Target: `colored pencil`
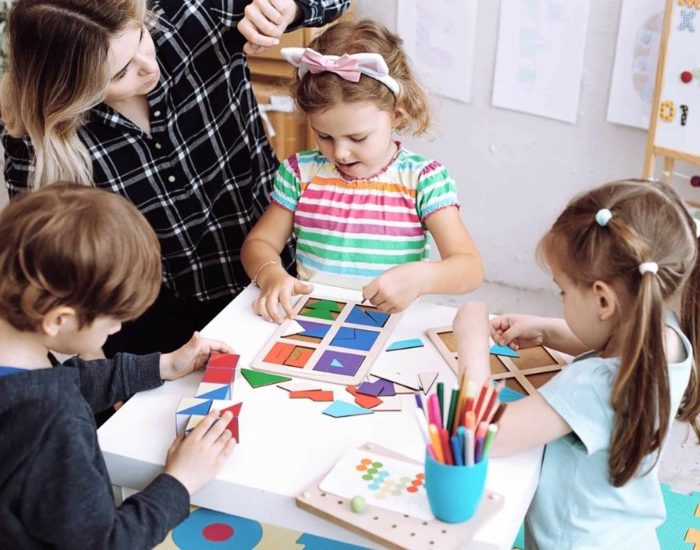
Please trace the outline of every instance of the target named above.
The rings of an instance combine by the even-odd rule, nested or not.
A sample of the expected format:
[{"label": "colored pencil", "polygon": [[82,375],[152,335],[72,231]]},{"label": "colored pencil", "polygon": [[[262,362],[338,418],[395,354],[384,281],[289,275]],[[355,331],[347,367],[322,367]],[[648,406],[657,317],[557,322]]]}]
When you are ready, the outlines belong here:
[{"label": "colored pencil", "polygon": [[500,403],[496,411],[491,420],[491,423],[495,424],[498,423],[504,411],[505,411],[506,405],[505,403]]},{"label": "colored pencil", "polygon": [[450,403],[448,418],[446,427],[448,434],[452,435],[454,430],[453,429],[455,418],[455,414],[457,405],[459,390],[456,388],[452,389]]},{"label": "colored pencil", "polygon": [[440,413],[441,422],[444,424],[445,419],[444,404],[444,382],[437,382],[437,395]]},{"label": "colored pencil", "polygon": [[449,436],[446,429],[440,429],[439,432],[440,441],[445,460],[445,464],[454,465],[454,462],[452,457],[451,446],[449,439]]},{"label": "colored pencil", "polygon": [[492,388],[491,389],[488,402],[483,411],[481,415],[481,419],[488,422],[489,416],[491,416],[494,411],[495,413],[495,404],[497,400],[498,393],[499,392]]},{"label": "colored pencil", "polygon": [[473,430],[467,428],[465,435],[465,464],[468,466],[474,466],[474,434]]},{"label": "colored pencil", "polygon": [[432,442],[433,449],[436,457],[437,461],[444,464],[445,460],[444,455],[442,451],[442,446],[440,438],[438,429],[435,424],[430,423],[429,428],[429,432]]},{"label": "colored pencil", "polygon": [[457,435],[453,435],[450,439],[452,454],[456,466],[464,466],[463,460],[463,456],[460,452],[460,448],[459,439]]}]

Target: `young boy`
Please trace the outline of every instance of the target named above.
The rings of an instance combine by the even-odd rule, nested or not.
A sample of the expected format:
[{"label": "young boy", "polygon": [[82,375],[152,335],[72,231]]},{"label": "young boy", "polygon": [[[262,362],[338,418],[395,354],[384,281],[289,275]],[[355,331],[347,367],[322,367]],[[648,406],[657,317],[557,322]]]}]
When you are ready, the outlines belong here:
[{"label": "young boy", "polygon": [[217,413],[210,414],[186,439],[178,438],[169,450],[164,472],[142,491],[115,509],[108,475],[97,439],[94,414],[140,391],[160,386],[163,379],[175,379],[202,367],[210,352],[232,352],[225,344],[194,336],[186,345],[171,354],[139,356],[120,354],[109,360],[83,361],[76,357],[59,366],[48,350],[73,355],[100,348],[107,336],[119,330],[121,322],[138,317],[157,297],[161,278],[161,264],[158,240],[145,219],[131,203],[114,193],[60,182],[15,200],[0,215],[0,465],[0,548],[151,548],[189,514],[190,495],[212,480],[233,450],[234,441],[226,428],[230,412],[217,421]]}]

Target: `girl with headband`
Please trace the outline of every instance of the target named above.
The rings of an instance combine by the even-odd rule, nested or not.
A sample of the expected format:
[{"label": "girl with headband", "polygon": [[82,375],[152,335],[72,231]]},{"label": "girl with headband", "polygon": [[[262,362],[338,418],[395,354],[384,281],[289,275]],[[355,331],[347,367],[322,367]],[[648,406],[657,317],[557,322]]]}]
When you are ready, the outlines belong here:
[{"label": "girl with headband", "polygon": [[578,357],[533,394],[510,404],[501,417],[491,456],[502,456],[546,444],[537,491],[526,517],[526,548],[541,549],[586,548],[659,548],[655,530],[665,519],[664,501],[656,474],[673,418],[689,423],[700,437],[700,366],[694,353],[700,345],[700,261],[696,226],[677,194],[667,185],[648,181],[630,180],[611,183],[583,194],[569,203],[539,244],[538,256],[548,266],[563,300],[564,320],[507,313],[488,321],[484,305],[470,304],[463,306],[454,322],[460,364],[478,384],[489,376],[488,343],[489,329],[495,342],[518,349],[542,344]]},{"label": "girl with headband", "polygon": [[[335,24],[305,48],[285,48],[282,53],[297,70],[292,92],[298,108],[306,114],[319,148],[289,156],[277,172],[270,206],[247,237],[242,250],[243,266],[262,291],[254,303],[255,311],[269,321],[281,322],[280,304],[286,316],[292,314],[291,295],[311,292],[313,282],[362,290],[364,298],[383,311],[400,312],[419,296],[428,293],[459,294],[476,288],[482,282],[482,260],[460,217],[455,182],[441,164],[405,149],[393,134],[412,127],[415,135],[425,133],[430,123],[428,99],[412,75],[400,38],[375,21]],[[298,279],[287,273],[279,258],[290,235],[295,236]],[[435,240],[441,259],[433,262],[428,260],[430,236]]]}]

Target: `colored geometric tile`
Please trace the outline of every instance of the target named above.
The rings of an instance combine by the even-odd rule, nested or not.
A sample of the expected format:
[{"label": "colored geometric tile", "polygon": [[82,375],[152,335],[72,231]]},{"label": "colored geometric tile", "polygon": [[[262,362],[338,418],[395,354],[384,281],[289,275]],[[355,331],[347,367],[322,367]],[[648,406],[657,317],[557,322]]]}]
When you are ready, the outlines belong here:
[{"label": "colored geometric tile", "polygon": [[195,428],[206,416],[207,415],[192,415],[189,420],[187,424],[185,429],[185,433],[187,434]]},{"label": "colored geometric tile", "polygon": [[379,311],[372,307],[358,305],[354,305],[346,320],[347,323],[357,324],[372,327],[383,328],[386,324],[386,323],[390,317],[389,313]]},{"label": "colored geometric tile", "polygon": [[285,337],[293,336],[295,335],[323,339],[326,335],[331,327],[330,325],[298,319],[292,322],[302,328],[293,332],[289,332],[284,334]]},{"label": "colored geometric tile", "polygon": [[514,350],[508,346],[504,346],[495,344],[489,349],[489,354],[518,358],[519,356],[518,352]]},{"label": "colored geometric tile", "polygon": [[305,398],[309,399],[313,401],[322,402],[328,402],[333,401],[334,396],[333,391],[331,391],[316,389],[318,390],[293,391],[289,392],[289,398],[295,399]]},{"label": "colored geometric tile", "polygon": [[215,367],[222,368],[235,369],[238,363],[240,356],[236,354],[212,353],[207,364],[207,367]]},{"label": "colored geometric tile", "polygon": [[404,340],[396,341],[390,344],[386,349],[386,351],[394,351],[410,349],[421,347],[425,346],[423,342],[420,338],[415,338],[413,339],[408,339]]},{"label": "colored geometric tile", "polygon": [[308,348],[296,345],[285,361],[283,365],[290,366],[300,368],[304,367],[316,349],[312,348]]},{"label": "colored geometric tile", "polygon": [[289,377],[248,369],[242,368],[241,373],[250,385],[251,387],[256,388],[262,387],[275,384],[282,382],[291,381]]},{"label": "colored geometric tile", "polygon": [[324,410],[323,413],[324,414],[337,418],[350,416],[372,414],[371,410],[349,403],[342,401],[335,401]]},{"label": "colored geometric tile", "polygon": [[365,408],[370,409],[379,405],[384,401],[376,396],[359,393],[359,389],[352,386],[347,386],[346,390],[354,396],[355,403],[361,407]]},{"label": "colored geometric tile", "polygon": [[310,298],[298,314],[302,316],[333,321],[337,319],[345,303],[328,300]]},{"label": "colored geometric tile", "polygon": [[184,549],[196,549],[207,550],[215,548],[229,548],[251,549],[256,547],[263,537],[263,527],[259,522],[237,516],[200,508],[196,510],[172,531],[172,539],[177,548]]},{"label": "colored geometric tile", "polygon": [[331,350],[327,350],[321,356],[313,370],[318,371],[349,376],[355,376],[365,358],[364,356],[341,352]]},{"label": "colored geometric tile", "polygon": [[229,399],[231,394],[231,384],[220,384],[204,383],[204,382],[199,385],[194,397],[205,399]]},{"label": "colored geometric tile", "polygon": [[387,380],[382,379],[378,379],[373,382],[364,382],[358,386],[357,391],[362,394],[377,396],[392,396],[396,394],[396,391],[393,383]]},{"label": "colored geometric tile", "polygon": [[236,403],[232,401],[215,401],[212,402],[212,410],[219,410],[221,415],[228,411],[232,413],[233,417],[226,428],[230,430],[234,439],[240,444],[239,427],[239,419],[238,419],[242,406],[242,402]]},{"label": "colored geometric tile", "polygon": [[342,542],[325,538],[307,533],[304,533],[297,539],[296,544],[303,545],[303,550],[366,550],[366,548]]},{"label": "colored geometric tile", "polygon": [[232,384],[235,377],[235,370],[213,367],[207,367],[202,378],[202,382],[220,384]]},{"label": "colored geometric tile", "polygon": [[341,327],[336,334],[330,343],[331,346],[340,347],[362,351],[369,351],[372,347],[379,336],[379,332],[365,330],[346,327]]},{"label": "colored geometric tile", "polygon": [[211,400],[199,398],[183,398],[177,408],[177,414],[193,415],[191,414],[205,415],[209,412],[211,404]]},{"label": "colored geometric tile", "polygon": [[283,365],[293,350],[295,346],[292,344],[277,342],[272,347],[267,354],[263,360],[264,362]]}]

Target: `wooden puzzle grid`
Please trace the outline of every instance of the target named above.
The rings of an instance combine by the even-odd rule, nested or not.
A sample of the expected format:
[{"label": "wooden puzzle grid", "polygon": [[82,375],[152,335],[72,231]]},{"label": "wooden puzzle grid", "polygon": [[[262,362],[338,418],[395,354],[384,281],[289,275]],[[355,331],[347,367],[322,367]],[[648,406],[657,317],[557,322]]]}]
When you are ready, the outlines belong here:
[{"label": "wooden puzzle grid", "polygon": [[379,353],[383,350],[392,330],[399,321],[400,315],[382,312],[372,306],[364,305],[357,301],[333,299],[316,296],[309,296],[301,299],[295,306],[293,318],[285,320],[262,349],[251,365],[252,369],[346,385],[356,385],[364,379]]},{"label": "wooden puzzle grid", "polygon": [[[482,500],[474,516],[468,521],[457,524],[447,524],[436,519],[425,520],[369,504],[363,513],[356,513],[351,510],[350,499],[321,490],[318,481],[296,496],[297,507],[316,514],[325,519],[379,543],[384,547],[405,549],[448,548],[458,548],[463,542],[472,538],[479,527],[493,516],[502,507],[504,500],[502,495],[486,490]],[[357,449],[422,466],[419,462],[387,449],[373,443],[365,443]]]},{"label": "wooden puzzle grid", "polygon": [[[523,394],[533,394],[544,384],[560,371],[562,367],[566,365],[566,360],[559,352],[542,346],[518,350],[520,358],[515,358],[490,354],[490,367],[493,380],[505,380],[506,386]],[[427,329],[426,333],[453,371],[457,374],[457,342],[451,327]]]}]

